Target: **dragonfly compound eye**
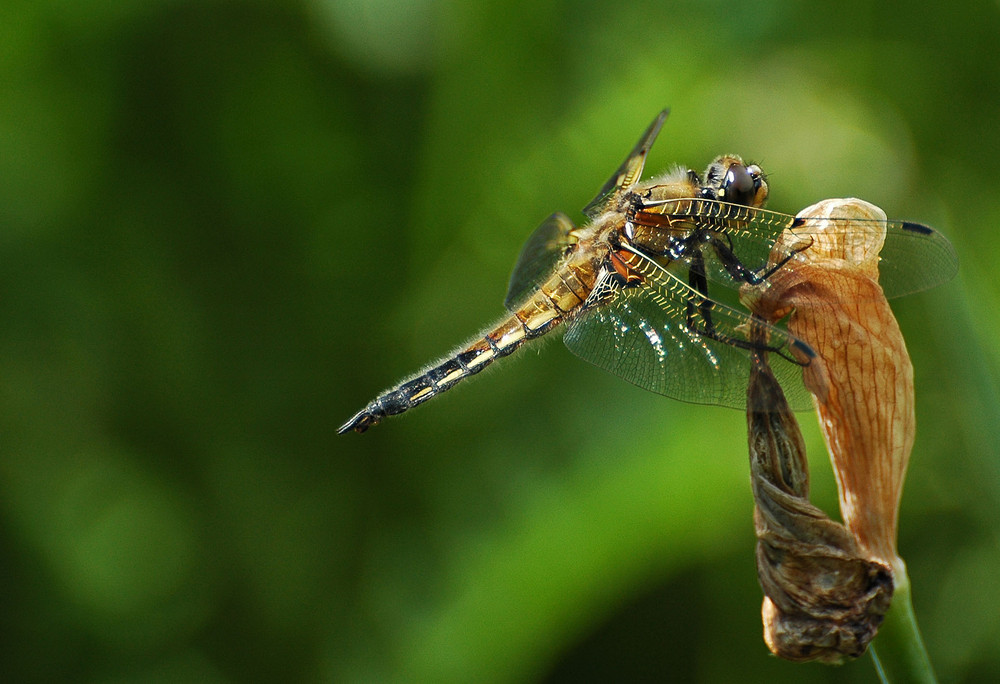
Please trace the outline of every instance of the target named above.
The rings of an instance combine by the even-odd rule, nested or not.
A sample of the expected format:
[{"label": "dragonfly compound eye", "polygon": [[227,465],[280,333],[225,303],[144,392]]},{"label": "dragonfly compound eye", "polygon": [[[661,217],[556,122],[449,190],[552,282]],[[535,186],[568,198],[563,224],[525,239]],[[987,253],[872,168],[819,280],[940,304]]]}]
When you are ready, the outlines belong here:
[{"label": "dragonfly compound eye", "polygon": [[739,164],[733,164],[728,169],[722,185],[723,199],[728,202],[747,205],[752,204],[760,184],[760,176],[758,172],[756,179],[746,166]]}]

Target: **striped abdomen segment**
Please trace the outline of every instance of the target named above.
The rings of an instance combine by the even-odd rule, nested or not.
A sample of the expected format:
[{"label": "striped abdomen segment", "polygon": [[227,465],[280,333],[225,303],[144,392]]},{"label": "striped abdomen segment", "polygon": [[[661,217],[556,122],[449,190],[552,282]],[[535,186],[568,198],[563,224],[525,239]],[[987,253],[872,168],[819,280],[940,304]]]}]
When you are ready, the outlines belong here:
[{"label": "striped abdomen segment", "polygon": [[404,412],[450,388],[463,379],[479,372],[497,359],[513,353],[526,341],[540,336],[552,330],[586,299],[589,289],[576,270],[567,267],[555,273],[536,290],[533,295],[489,332],[438,364],[381,394],[337,430],[341,434],[350,431],[363,432],[386,417]]}]

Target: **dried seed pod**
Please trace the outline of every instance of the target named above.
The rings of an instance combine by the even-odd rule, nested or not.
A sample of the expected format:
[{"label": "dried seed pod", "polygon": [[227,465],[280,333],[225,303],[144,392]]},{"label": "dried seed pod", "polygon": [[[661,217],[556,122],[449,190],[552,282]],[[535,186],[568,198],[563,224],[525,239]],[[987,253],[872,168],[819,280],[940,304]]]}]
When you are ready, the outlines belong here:
[{"label": "dried seed pod", "polygon": [[766,596],[763,608],[766,641],[773,652],[788,659],[833,661],[861,654],[878,628],[892,598],[892,573],[905,570],[896,550],[898,507],[915,428],[912,366],[899,328],[878,283],[878,260],[885,236],[882,210],[858,199],[820,201],[797,216],[810,219],[808,236],[786,230],[774,246],[772,262],[791,252],[798,253],[762,285],[743,288],[743,301],[758,316],[771,323],[789,315],[788,329],[816,352],[802,376],[813,397],[837,479],[844,527],[833,522],[808,502],[808,472],[797,424],[769,371],[759,362],[752,371],[748,399],[748,423],[758,545],[758,574]]},{"label": "dried seed pod", "polygon": [[[817,356],[804,371],[805,386],[812,392],[837,479],[843,521],[864,551],[874,558],[894,567],[902,567],[896,549],[898,510],[905,473],[915,434],[913,372],[902,334],[877,281],[878,255],[884,240],[884,211],[858,199],[826,200],[804,210],[797,216],[810,218],[809,239],[787,230],[776,243],[774,254],[785,254],[790,249],[802,249],[796,257],[772,275],[765,286],[746,291],[746,300],[754,312],[772,322],[789,313],[788,329],[812,347]],[[849,228],[841,219],[854,219]]]},{"label": "dried seed pod", "polygon": [[789,660],[836,662],[861,655],[876,633],[890,602],[893,590],[891,574],[886,566],[864,557],[849,532],[808,501],[808,468],[803,440],[796,420],[764,358],[758,358],[752,369],[748,392],[748,434],[752,486],[755,502],[755,527],[758,538],[756,560],[758,575],[765,597],[762,609],[765,641],[773,653]]}]

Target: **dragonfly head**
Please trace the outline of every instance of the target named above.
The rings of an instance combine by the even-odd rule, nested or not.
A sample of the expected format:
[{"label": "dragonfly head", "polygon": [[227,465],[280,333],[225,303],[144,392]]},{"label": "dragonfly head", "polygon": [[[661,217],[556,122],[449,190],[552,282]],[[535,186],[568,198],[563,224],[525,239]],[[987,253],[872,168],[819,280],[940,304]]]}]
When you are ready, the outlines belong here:
[{"label": "dragonfly head", "polygon": [[705,175],[705,183],[701,191],[701,197],[756,207],[763,206],[768,196],[768,186],[761,168],[755,164],[746,165],[740,157],[727,155],[716,158],[709,166]]}]

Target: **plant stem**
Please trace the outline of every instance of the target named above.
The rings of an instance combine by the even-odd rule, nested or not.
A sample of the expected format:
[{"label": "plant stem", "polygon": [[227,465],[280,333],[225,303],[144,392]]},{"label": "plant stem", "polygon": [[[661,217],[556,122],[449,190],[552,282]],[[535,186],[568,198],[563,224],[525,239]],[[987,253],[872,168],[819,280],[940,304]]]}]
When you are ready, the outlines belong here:
[{"label": "plant stem", "polygon": [[870,649],[880,680],[886,684],[936,684],[937,680],[920,634],[912,604],[910,583],[904,565],[900,563],[894,570],[895,578],[895,589],[891,606]]}]

